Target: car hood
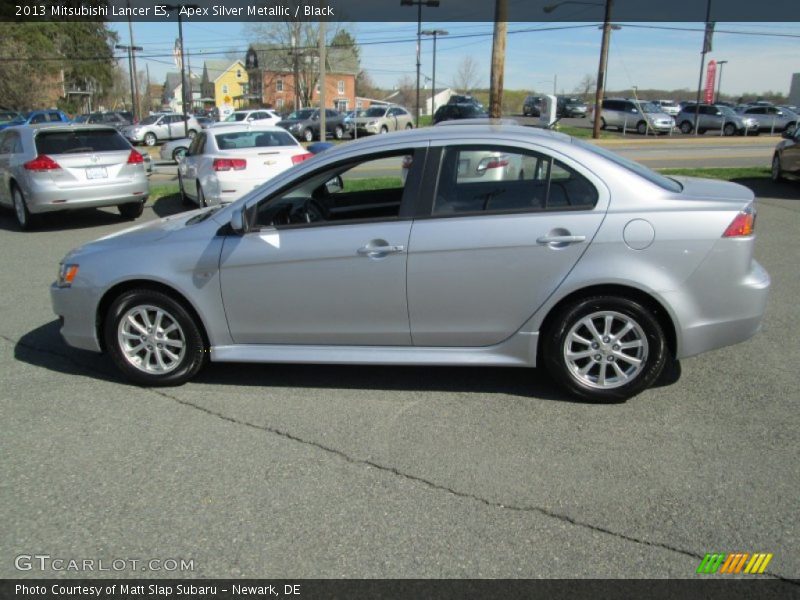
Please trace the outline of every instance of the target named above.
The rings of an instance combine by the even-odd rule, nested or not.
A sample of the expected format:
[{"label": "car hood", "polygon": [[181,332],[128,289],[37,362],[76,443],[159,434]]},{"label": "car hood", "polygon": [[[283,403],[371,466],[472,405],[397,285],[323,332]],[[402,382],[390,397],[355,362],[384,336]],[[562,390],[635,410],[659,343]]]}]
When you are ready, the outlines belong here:
[{"label": "car hood", "polygon": [[306,124],[312,122],[309,120],[293,120],[285,119],[278,122],[277,125],[285,128],[297,124]]},{"label": "car hood", "polygon": [[752,190],[742,185],[730,182],[712,179],[678,176],[669,176],[674,180],[679,182],[683,187],[681,194],[681,198],[694,198],[708,200],[713,200],[726,201],[736,203],[746,203],[754,200],[754,194]]},{"label": "car hood", "polygon": [[217,207],[210,207],[181,213],[128,228],[100,238],[84,245],[72,251],[69,255],[104,251],[142,246],[154,243],[185,227],[191,219],[206,212],[216,212]]}]

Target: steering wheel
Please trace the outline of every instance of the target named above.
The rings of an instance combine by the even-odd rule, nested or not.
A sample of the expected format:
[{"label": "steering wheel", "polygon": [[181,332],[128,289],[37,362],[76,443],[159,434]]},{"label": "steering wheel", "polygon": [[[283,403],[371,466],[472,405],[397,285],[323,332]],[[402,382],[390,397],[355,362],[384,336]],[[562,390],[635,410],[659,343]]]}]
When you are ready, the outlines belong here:
[{"label": "steering wheel", "polygon": [[301,222],[312,223],[314,222],[325,221],[329,219],[329,211],[321,202],[314,198],[310,198],[304,203],[302,207],[295,211],[295,215],[300,217]]}]

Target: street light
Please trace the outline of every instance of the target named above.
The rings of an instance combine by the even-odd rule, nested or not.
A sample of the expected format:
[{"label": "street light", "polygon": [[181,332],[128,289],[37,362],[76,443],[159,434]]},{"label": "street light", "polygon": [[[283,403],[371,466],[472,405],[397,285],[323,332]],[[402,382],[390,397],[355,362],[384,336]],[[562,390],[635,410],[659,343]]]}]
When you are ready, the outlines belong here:
[{"label": "street light", "polygon": [[716,63],[719,68],[719,74],[717,88],[716,98],[716,102],[720,102],[721,92],[722,70],[724,65],[730,61],[725,60],[721,60]]},{"label": "street light", "polygon": [[134,77],[132,59],[132,51],[141,51],[144,49],[139,46],[135,46],[116,44],[114,48],[127,51],[129,67],[131,92],[132,112],[133,121],[135,124],[136,120],[137,107],[134,83]]},{"label": "street light", "polygon": [[431,114],[432,116],[436,109],[435,105],[436,87],[435,85],[436,79],[436,45],[437,37],[443,35],[448,35],[449,31],[438,29],[431,30],[425,30],[421,32],[422,35],[431,36],[433,37],[433,65],[432,82],[431,105]]},{"label": "street light", "polygon": [[595,107],[593,130],[592,138],[597,139],[600,137],[600,130],[602,107],[602,102],[604,94],[608,53],[609,40],[612,27],[611,20],[611,11],[613,0],[607,0],[603,3],[599,2],[585,2],[577,0],[564,0],[561,2],[543,7],[544,13],[551,13],[560,6],[567,4],[575,4],[597,6],[603,6],[605,7],[600,55],[596,88]]},{"label": "street light", "polygon": [[440,4],[440,0],[401,0],[401,6],[418,6],[418,12],[417,44],[416,55],[416,96],[415,119],[415,125],[419,128],[420,88],[420,71],[421,63],[420,59],[421,41],[422,6],[433,7],[438,7]]},{"label": "street light", "polygon": [[[182,29],[181,8],[195,9],[199,9],[199,6],[194,4],[164,4],[163,7],[169,11],[178,11],[179,39],[181,59],[181,101],[184,126],[184,133],[187,137],[189,133],[188,124],[188,116],[186,110],[186,92],[187,84],[185,70],[185,65],[184,46]],[[190,90],[189,95],[191,100],[191,81],[189,81]]]}]

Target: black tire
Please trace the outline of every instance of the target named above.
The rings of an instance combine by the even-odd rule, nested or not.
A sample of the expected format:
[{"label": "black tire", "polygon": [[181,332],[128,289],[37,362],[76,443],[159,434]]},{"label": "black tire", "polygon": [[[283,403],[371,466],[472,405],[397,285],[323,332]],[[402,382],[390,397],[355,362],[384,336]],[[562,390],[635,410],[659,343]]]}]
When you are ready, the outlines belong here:
[{"label": "black tire", "polygon": [[682,121],[679,127],[680,131],[684,134],[690,134],[693,130],[693,126],[691,122],[687,121]]},{"label": "black tire", "polygon": [[797,127],[797,123],[792,122],[792,123],[787,124],[786,128],[785,126],[784,132],[789,136],[793,136],[795,132]]},{"label": "black tire", "polygon": [[[660,375],[669,356],[665,335],[660,324],[651,311],[638,302],[615,296],[600,295],[577,300],[562,308],[552,320],[542,339],[543,362],[554,380],[575,397],[594,402],[619,402],[636,395],[651,386]],[[582,342],[570,342],[571,331],[584,338],[589,331],[580,321],[594,314],[592,322],[596,324],[598,319],[603,319],[608,312],[614,315],[609,336],[601,338],[596,346],[581,346]],[[570,346],[577,354],[591,352],[591,356],[573,358],[572,366],[568,365],[565,353]],[[636,324],[634,328],[617,340],[613,337],[620,332],[624,321]],[[624,369],[619,365],[624,365],[630,380],[612,381],[620,376],[614,374]],[[616,341],[623,345],[641,343],[637,349],[620,348]],[[633,361],[637,356],[642,360],[638,366],[620,357],[626,356]],[[612,379],[603,386],[601,380],[601,373],[605,378],[610,371]],[[574,370],[588,369],[582,376]],[[590,332],[589,339],[595,339]],[[596,328],[601,334],[606,332]]]},{"label": "black tire", "polygon": [[37,217],[31,214],[27,206],[27,202],[21,189],[13,182],[11,188],[12,199],[14,211],[18,227],[22,231],[30,231],[35,228],[38,221]]},{"label": "black tire", "polygon": [[382,126],[380,130],[380,134],[384,134],[388,133],[388,127],[384,125],[385,126]]},{"label": "black tire", "polygon": [[411,123],[407,123],[405,127],[406,130],[410,130],[413,129],[413,124]]},{"label": "black tire", "polygon": [[600,122],[600,128],[601,130],[605,130],[607,126],[606,123],[605,119],[601,117]]},{"label": "black tire", "polygon": [[182,180],[182,178],[179,171],[178,177],[179,187],[179,192],[181,200],[182,205],[187,206],[192,206],[194,203],[185,192]]},{"label": "black tire", "polygon": [[155,146],[157,142],[157,138],[155,134],[151,132],[147,132],[149,133],[146,133],[143,139],[144,144],[148,146]]},{"label": "black tire", "polygon": [[314,141],[314,134],[312,130],[310,128],[306,128],[303,132],[303,138],[306,142],[310,142]]},{"label": "black tire", "polygon": [[[103,337],[106,349],[116,365],[128,379],[139,385],[154,386],[181,385],[195,375],[203,367],[207,355],[205,342],[199,326],[191,314],[182,304],[163,292],[147,289],[134,289],[123,293],[113,301],[104,320],[103,329]],[[164,372],[147,372],[144,368],[135,366],[126,354],[121,330],[123,320],[137,307],[147,307],[164,311],[174,323],[178,324],[177,335],[173,333],[159,338],[157,330],[144,335],[143,345],[155,347],[160,339],[164,346],[176,348],[166,342],[180,340],[183,344],[183,352],[175,350],[179,358],[168,365],[172,368]],[[145,347],[141,352],[148,352]]]},{"label": "black tire", "polygon": [[637,132],[641,135],[646,135],[648,132],[648,126],[646,122],[644,121],[640,121],[637,125],[636,130],[637,128]]},{"label": "black tire", "polygon": [[128,203],[122,204],[117,207],[120,214],[124,219],[133,220],[141,216],[143,213],[145,203],[143,200],[138,202]]},{"label": "black tire", "polygon": [[772,160],[771,167],[771,179],[775,182],[779,182],[784,180],[782,173],[782,169],[781,160],[779,154],[775,153]]},{"label": "black tire", "polygon": [[727,136],[731,136],[735,135],[736,131],[736,126],[732,123],[727,123],[723,128],[723,135]]},{"label": "black tire", "polygon": [[338,140],[339,140],[343,139],[344,135],[344,131],[342,127],[340,126],[336,126],[334,130],[334,138]]},{"label": "black tire", "polygon": [[208,204],[201,187],[199,183],[197,185],[197,203],[200,208],[208,207]]},{"label": "black tire", "polygon": [[197,134],[197,131],[195,130],[189,130],[187,136],[190,140],[194,140]]}]

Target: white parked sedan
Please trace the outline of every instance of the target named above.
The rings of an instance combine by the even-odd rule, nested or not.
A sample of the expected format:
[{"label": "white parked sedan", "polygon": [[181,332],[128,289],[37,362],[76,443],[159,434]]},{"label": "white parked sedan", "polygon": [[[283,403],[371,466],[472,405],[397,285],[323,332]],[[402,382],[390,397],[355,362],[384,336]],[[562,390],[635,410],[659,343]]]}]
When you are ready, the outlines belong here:
[{"label": "white parked sedan", "polygon": [[186,203],[193,202],[203,206],[232,202],[282,172],[314,155],[305,150],[296,139],[282,128],[261,126],[256,128],[246,125],[232,125],[223,127],[212,127],[198,134],[178,167],[179,182],[182,197]]}]

